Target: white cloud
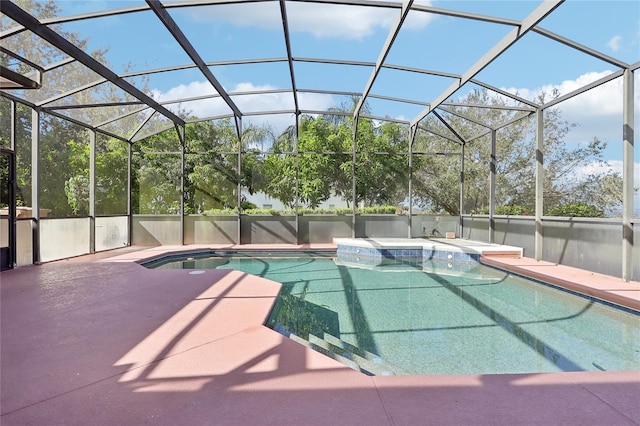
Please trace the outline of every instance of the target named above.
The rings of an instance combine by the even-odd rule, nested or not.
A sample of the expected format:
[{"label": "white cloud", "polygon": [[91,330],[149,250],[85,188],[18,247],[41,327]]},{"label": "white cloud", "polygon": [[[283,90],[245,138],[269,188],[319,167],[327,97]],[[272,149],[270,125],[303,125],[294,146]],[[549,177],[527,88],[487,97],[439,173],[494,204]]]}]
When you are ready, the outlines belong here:
[{"label": "white cloud", "polygon": [[[289,92],[273,93],[237,96],[233,96],[233,101],[242,112],[249,112],[293,110],[294,106],[293,95]],[[222,98],[217,97],[188,102],[183,102],[179,105],[169,105],[168,108],[175,112],[181,108],[200,118],[213,117],[228,114],[232,112]],[[215,89],[206,81],[195,81],[186,85],[182,84],[164,92],[153,90],[153,97],[160,102],[216,94]],[[248,116],[243,119],[244,125],[253,124],[259,125],[268,124],[272,126],[277,133],[295,122],[293,114],[271,114],[259,116]],[[335,104],[333,97],[327,94],[299,93],[298,98],[300,109],[325,110]],[[259,91],[277,89],[270,85],[255,85],[249,82],[242,82],[229,89],[225,88],[229,93]]]},{"label": "white cloud", "polygon": [[[295,105],[293,95],[289,92],[285,93],[278,93],[254,95],[248,95],[235,97],[234,101],[240,110],[244,112],[276,111],[281,110],[295,110]],[[287,127],[295,123],[295,116],[291,113],[285,114],[276,114],[252,116],[248,116],[243,119],[245,126],[248,124],[261,125],[268,125],[272,127],[277,134],[281,132]],[[325,110],[334,105],[335,101],[331,95],[310,93],[298,93],[298,103],[300,108],[306,110]],[[275,88],[269,85],[255,86],[251,83],[241,83],[235,86],[234,91],[243,91],[270,90]]]},{"label": "white cloud", "polygon": [[[599,163],[593,162],[576,168],[575,173],[580,176],[586,176],[593,173],[605,171],[612,171],[617,172],[621,174],[623,170],[623,162],[620,160],[610,160],[603,163]],[[634,186],[640,187],[640,163],[634,163]]]},{"label": "white cloud", "polygon": [[291,30],[295,32],[309,32],[318,38],[332,38],[361,39],[370,35],[378,28],[389,28],[397,17],[397,13],[386,9],[365,7],[328,5],[314,4],[305,4],[293,3],[288,7],[291,12],[290,20]]},{"label": "white cloud", "polygon": [[216,94],[216,92],[212,85],[208,82],[204,81],[194,81],[186,85],[181,84],[168,90],[167,92],[162,92],[156,89],[152,90],[152,94],[154,99],[160,102],[199,96]]},{"label": "white cloud", "polygon": [[[562,103],[561,105],[569,105],[574,104],[576,108],[581,109],[583,114],[605,115],[614,114],[621,115],[623,110],[623,78],[619,77],[605,84],[590,90]],[[548,101],[551,93],[556,89],[561,96],[572,92],[612,73],[614,71],[607,70],[599,72],[589,72],[584,74],[573,80],[566,80],[558,84],[548,84],[538,88],[533,89],[523,88],[509,88],[505,90],[511,93],[518,93],[520,96],[530,100],[536,100],[540,93],[545,93]],[[640,104],[640,93],[635,89],[635,104],[637,108]]]},{"label": "white cloud", "polygon": [[[570,123],[574,123],[579,126],[574,128],[568,136],[569,141],[585,142],[595,137],[605,141],[620,141],[622,137],[623,89],[623,78],[619,77],[613,80],[556,105],[561,110],[562,118]],[[586,73],[573,80],[566,80],[558,84],[549,84],[534,89],[524,88],[512,88],[504,89],[511,93],[517,93],[522,97],[535,101],[540,93],[545,93],[549,101],[549,96],[555,89],[561,95],[572,92],[612,73],[609,69],[604,71]],[[640,95],[637,83],[634,95],[635,114],[640,118]]]},{"label": "white cloud", "polygon": [[615,52],[619,51],[619,50],[621,46],[622,37],[619,35],[615,35],[617,36],[612,37],[607,44],[607,45],[611,50]]},{"label": "white cloud", "polygon": [[[294,103],[292,93],[267,93],[265,94],[257,94],[237,96],[232,96],[233,101],[242,112],[254,112],[280,110],[290,110],[294,109]],[[252,83],[244,82],[236,85],[231,92],[242,92],[265,91],[273,90],[276,88],[270,85],[254,86]]]},{"label": "white cloud", "polygon": [[[290,32],[308,32],[318,38],[339,38],[359,40],[372,34],[377,29],[390,29],[400,13],[399,9],[394,9],[383,7],[342,5],[332,4],[319,4],[303,2],[287,2],[287,15]],[[251,26],[269,29],[282,29],[282,20],[280,10],[276,2],[255,2],[250,6],[233,4],[217,6],[205,9],[198,9],[198,14],[192,16],[199,21],[208,21],[212,20],[226,22],[242,27]],[[408,29],[422,29],[433,19],[433,15],[425,13],[412,11],[403,25]],[[415,2],[425,5],[431,5],[431,0],[423,0]]]},{"label": "white cloud", "polygon": [[301,109],[314,110],[325,110],[336,105],[332,95],[309,93],[298,93],[298,101]]}]

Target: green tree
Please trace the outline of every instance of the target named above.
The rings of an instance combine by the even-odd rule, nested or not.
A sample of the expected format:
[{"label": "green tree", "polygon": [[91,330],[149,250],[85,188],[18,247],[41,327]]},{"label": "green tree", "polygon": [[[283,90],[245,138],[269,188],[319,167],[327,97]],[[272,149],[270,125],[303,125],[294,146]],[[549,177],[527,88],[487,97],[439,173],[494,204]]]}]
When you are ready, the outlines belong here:
[{"label": "green tree", "polygon": [[[267,193],[291,207],[295,205],[294,192],[296,177],[301,207],[314,209],[333,195],[339,196],[349,205],[353,200],[353,120],[349,115],[328,113],[322,117],[301,117],[298,141],[298,156],[282,153],[295,151],[295,138],[289,129],[283,133],[274,145],[272,154],[265,161],[265,170],[268,180]],[[360,118],[356,138],[356,203],[365,207],[404,202],[407,196],[409,139],[408,131],[398,124],[390,123],[378,125],[371,119]],[[357,102],[355,98],[353,105],[334,109],[330,112],[344,112],[346,108],[352,109]],[[418,158],[416,163],[421,164],[422,159]]]},{"label": "green tree", "polygon": [[376,127],[370,119],[360,119],[358,127],[357,137],[356,176],[356,202],[366,207],[388,204],[395,205],[405,200],[408,196],[409,165],[408,160],[409,145],[408,132],[397,124],[388,122]]},{"label": "green tree", "polygon": [[296,182],[298,182],[298,190],[300,202],[303,207],[317,208],[319,204],[327,200],[333,194],[342,195],[337,182],[344,181],[345,175],[341,168],[342,163],[347,156],[340,153],[346,149],[345,133],[346,123],[335,124],[322,117],[315,118],[306,116],[300,119],[300,133],[297,143],[299,155],[295,156],[296,142],[294,133],[289,128],[281,134],[273,145],[271,152],[265,159],[264,168],[267,184],[265,190],[267,194],[279,200],[291,209],[295,207]]},{"label": "green tree", "polygon": [[[238,172],[239,143],[235,127],[231,120],[205,121],[198,122],[196,117],[185,113],[185,118],[195,121],[186,125],[185,132],[185,179],[184,186],[185,214],[197,214],[221,210],[230,211],[238,207],[238,186],[250,194],[266,191],[269,183],[265,170],[265,155],[261,148],[263,144],[272,144],[273,136],[271,129],[265,126],[252,126],[244,130],[242,137],[243,145],[240,168]],[[182,148],[176,132],[171,129],[147,138],[135,144],[135,162],[132,193],[134,200],[134,211],[143,214],[177,214],[180,208],[181,154]]]},{"label": "green tree", "polygon": [[[602,154],[607,144],[597,139],[576,147],[570,147],[565,142],[566,136],[574,126],[562,119],[559,109],[547,109],[544,116],[545,177],[544,181],[545,215],[556,206],[578,202],[581,198],[600,210],[614,209],[620,204],[622,184],[620,175],[603,168],[586,176],[576,172],[578,168],[587,165],[602,164]],[[535,203],[535,123],[533,119],[523,119],[497,131],[496,206],[528,206],[530,215],[535,213],[532,207]],[[460,157],[451,157],[447,160],[432,156],[426,158],[426,164],[416,171],[415,194],[422,204],[442,209],[451,214],[459,214]],[[465,189],[464,209],[465,213],[488,211],[489,189],[490,137],[486,136],[466,144],[464,169]],[[451,106],[445,108],[457,114],[442,113],[450,124],[463,139],[470,139],[486,129],[470,120],[463,119],[460,114],[493,127],[513,118],[517,113],[510,110]],[[448,153],[461,151],[461,147],[455,143],[425,132],[419,132],[416,143],[424,151]],[[469,93],[466,101],[471,104],[504,106],[508,104],[502,97],[491,97],[485,89]],[[441,134],[452,134],[436,118],[428,117],[422,125]],[[539,101],[545,101],[543,94]]]},{"label": "green tree", "polygon": [[127,214],[128,186],[128,143],[112,138],[102,137],[98,137],[96,143],[95,173],[96,184],[95,199],[97,215],[106,215]]},{"label": "green tree", "polygon": [[67,202],[71,210],[73,215],[88,215],[89,211],[89,194],[90,190],[89,165],[89,153],[90,149],[89,144],[78,143],[71,139],[67,144],[68,150],[68,167],[65,168],[66,172],[65,174],[69,176],[64,182],[64,192],[67,198]]},{"label": "green tree", "polygon": [[64,120],[53,117],[48,117],[42,121],[41,126],[42,132],[40,138],[39,165],[40,182],[39,186],[40,208],[49,210],[48,216],[60,217],[82,215],[88,215],[88,202],[86,198],[89,192],[89,178],[88,131],[82,127]]},{"label": "green tree", "polygon": [[[181,204],[181,184],[182,172],[181,145],[177,134],[174,129],[170,129],[136,142],[132,147],[132,212],[138,214],[176,214],[180,212]],[[185,199],[189,199],[189,195],[185,194]]]},{"label": "green tree", "polygon": [[[85,128],[42,112],[39,125],[40,135],[39,169],[40,179],[39,193],[41,207],[52,211],[48,214],[56,216],[83,215],[88,213],[89,180],[88,175],[88,134]],[[17,108],[16,145],[17,162],[18,204],[31,205],[31,109],[18,103]],[[43,78],[43,87],[30,93],[35,101],[61,95],[78,86],[95,81],[97,75],[76,62],[49,70]],[[54,64],[66,59],[65,55],[35,35],[27,32],[16,36],[3,39],[3,47],[23,57],[45,65]],[[126,184],[123,188],[123,179],[120,175],[116,185],[113,177],[101,172],[101,158],[96,158],[97,183],[96,201],[107,214],[113,211],[105,206],[118,200],[118,207],[114,210],[120,213],[126,212]],[[114,102],[121,101],[123,96],[118,88],[108,84],[102,84],[57,100],[57,105],[76,103]],[[58,3],[54,1],[16,0],[17,5],[40,20],[60,16],[62,12]],[[106,58],[107,48],[88,51],[88,39],[81,39],[78,34],[67,31],[63,25],[51,25],[54,30],[102,63],[108,64]],[[78,120],[97,123],[112,117],[110,108],[87,108],[73,110],[73,115]],[[3,99],[0,103],[0,145],[8,146],[11,101]],[[109,129],[117,134],[127,135],[140,124],[143,117],[114,122]],[[0,51],[0,64],[20,73],[28,73],[33,69]],[[126,165],[126,151],[117,150],[105,159],[105,168],[113,167],[117,163],[116,171],[121,171]],[[0,27],[7,29],[15,24],[4,15],[0,15]],[[145,91],[147,80],[142,79]]]},{"label": "green tree", "polygon": [[186,126],[186,155],[185,173],[186,177],[185,186],[185,209],[187,213],[201,213],[211,210],[231,210],[237,207],[238,167],[237,163],[238,141],[234,125],[228,120],[212,121],[191,123]]}]

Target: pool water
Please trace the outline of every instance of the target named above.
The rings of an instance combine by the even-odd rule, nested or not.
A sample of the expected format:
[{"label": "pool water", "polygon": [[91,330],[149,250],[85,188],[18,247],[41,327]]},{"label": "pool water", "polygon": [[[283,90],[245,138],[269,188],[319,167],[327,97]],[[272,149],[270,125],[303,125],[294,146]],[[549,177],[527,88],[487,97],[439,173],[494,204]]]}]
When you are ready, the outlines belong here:
[{"label": "pool water", "polygon": [[336,264],[331,258],[310,256],[296,258],[276,257],[217,257],[167,263],[160,268],[235,269],[283,283],[281,294],[267,322],[268,326],[306,345],[370,374],[489,374],[616,370],[640,370],[640,315],[625,311],[481,265],[462,274],[432,273],[414,265],[383,267],[368,269]]}]

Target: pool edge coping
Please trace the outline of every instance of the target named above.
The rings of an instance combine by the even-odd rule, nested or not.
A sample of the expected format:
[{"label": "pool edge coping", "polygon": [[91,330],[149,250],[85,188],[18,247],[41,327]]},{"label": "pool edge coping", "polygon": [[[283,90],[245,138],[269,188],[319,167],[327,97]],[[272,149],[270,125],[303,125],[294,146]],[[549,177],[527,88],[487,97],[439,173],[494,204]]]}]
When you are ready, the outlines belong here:
[{"label": "pool edge coping", "polygon": [[[634,281],[627,282],[619,278],[545,261],[541,261],[521,256],[517,258],[493,252],[480,255],[480,263],[543,282],[591,297],[602,300],[640,312],[640,282]],[[176,246],[157,246],[145,248],[141,250],[99,260],[97,262],[133,262],[143,267],[145,263],[153,262],[167,256],[175,256],[218,251],[245,251],[249,252],[272,251],[326,251],[337,250],[337,244],[320,244],[242,245],[229,244],[211,245]],[[595,279],[607,281],[607,284],[626,287],[610,289],[605,285],[599,286],[592,283]],[[578,276],[590,280],[591,284],[582,284],[570,278]],[[616,290],[630,292],[634,295],[625,295],[612,292]]]},{"label": "pool edge coping", "polygon": [[[634,281],[626,282],[619,278],[593,273],[576,268],[545,262],[523,257],[519,260],[529,263],[529,266],[517,265],[513,259],[496,256],[483,256],[479,259],[482,264],[501,269],[536,281],[540,281],[588,297],[597,299],[638,312],[640,312],[640,283]],[[561,277],[555,274],[550,274],[546,272],[542,272],[536,269],[551,267],[549,266],[561,267],[565,270],[576,273],[587,273],[596,279],[600,279],[613,282],[617,280],[619,285],[629,287],[623,289],[619,288],[614,290],[605,288],[599,288],[592,285],[579,283],[573,280]],[[619,291],[634,292],[638,294],[635,297],[612,292],[616,290]]]}]

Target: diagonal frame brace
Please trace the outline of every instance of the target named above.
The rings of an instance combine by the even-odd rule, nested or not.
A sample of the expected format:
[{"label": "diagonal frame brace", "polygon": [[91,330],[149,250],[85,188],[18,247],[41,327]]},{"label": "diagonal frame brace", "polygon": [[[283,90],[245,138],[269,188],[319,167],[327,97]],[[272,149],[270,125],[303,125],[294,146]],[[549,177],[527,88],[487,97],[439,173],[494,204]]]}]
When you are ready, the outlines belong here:
[{"label": "diagonal frame brace", "polygon": [[241,117],[242,115],[240,110],[223,87],[215,77],[201,57],[174,20],[164,7],[159,0],[146,0],[147,3],[161,21],[187,54],[194,62],[198,68],[204,75],[210,83],[220,95],[236,116]]},{"label": "diagonal frame brace", "polygon": [[383,66],[393,44],[398,35],[407,16],[411,9],[414,0],[405,0],[402,4],[402,10],[390,32],[381,51],[378,59],[358,103],[353,112],[354,117],[360,114],[361,109],[362,109],[378,75]]}]

